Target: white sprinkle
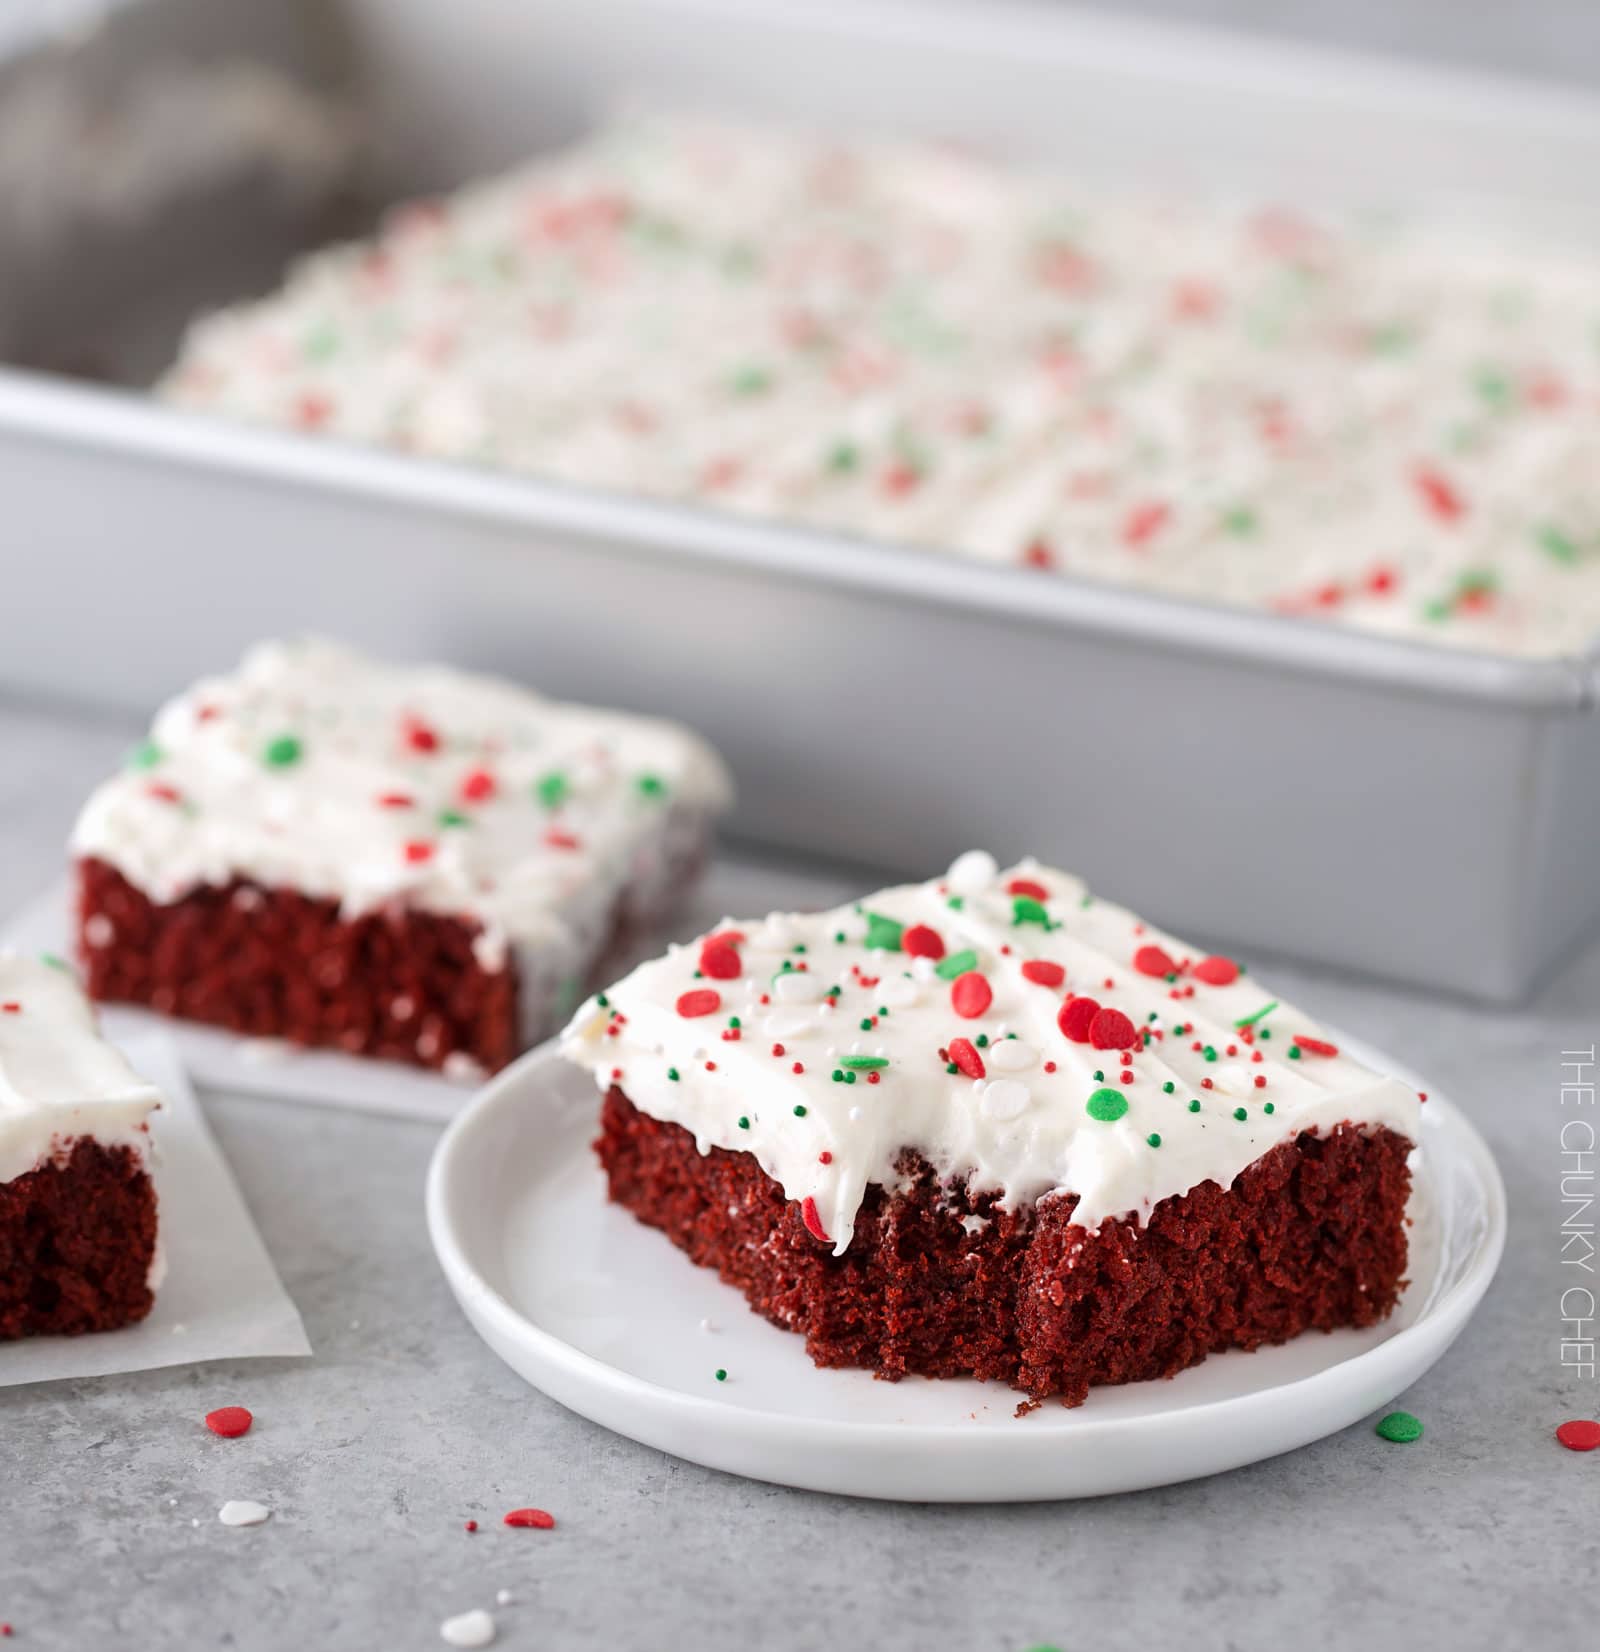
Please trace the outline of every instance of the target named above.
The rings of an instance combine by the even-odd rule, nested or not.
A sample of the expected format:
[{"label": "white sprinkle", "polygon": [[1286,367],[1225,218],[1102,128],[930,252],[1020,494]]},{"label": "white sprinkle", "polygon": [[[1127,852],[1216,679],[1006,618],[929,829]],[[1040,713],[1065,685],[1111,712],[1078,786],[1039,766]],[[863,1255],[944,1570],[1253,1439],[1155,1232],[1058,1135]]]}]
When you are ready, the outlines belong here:
[{"label": "white sprinkle", "polygon": [[465,1052],[453,1051],[446,1057],[442,1067],[443,1076],[448,1080],[461,1083],[480,1084],[489,1077],[483,1066]]},{"label": "white sprinkle", "polygon": [[450,1645],[460,1648],[482,1648],[492,1643],[496,1635],[496,1625],[491,1615],[483,1609],[475,1609],[445,1620],[440,1626],[440,1636]]},{"label": "white sprinkle", "polygon": [[1030,1105],[1031,1093],[1027,1085],[1012,1079],[992,1080],[984,1086],[981,1101],[982,1110],[986,1116],[1001,1121],[1008,1121],[1019,1117]]},{"label": "white sprinkle", "polygon": [[290,1044],[285,1040],[261,1037],[244,1039],[237,1045],[237,1053],[241,1062],[247,1066],[258,1067],[281,1065],[291,1060],[295,1052]]},{"label": "white sprinkle", "polygon": [[901,975],[883,980],[878,990],[879,1003],[891,1009],[909,1009],[921,1001],[922,993],[916,981]]},{"label": "white sprinkle", "polygon": [[765,1034],[776,1039],[796,1039],[817,1031],[817,1022],[812,1014],[802,1009],[770,1013],[763,1023]]},{"label": "white sprinkle", "polygon": [[225,1526],[236,1527],[259,1525],[269,1519],[272,1511],[262,1504],[249,1500],[228,1500],[219,1511],[218,1518]]},{"label": "white sprinkle", "polygon": [[511,1604],[514,1598],[512,1592],[508,1589],[501,1589],[497,1592],[496,1599],[496,1604],[503,1607]]},{"label": "white sprinkle", "polygon": [[862,1115],[860,1106],[852,1106],[849,1110],[847,1116],[849,1121],[853,1123],[860,1121]]},{"label": "white sprinkle", "polygon": [[988,1065],[1002,1072],[1018,1072],[1033,1066],[1037,1059],[1037,1052],[1032,1045],[1020,1039],[999,1039],[990,1046],[986,1057]]},{"label": "white sprinkle", "polygon": [[992,854],[982,850],[971,850],[958,857],[947,872],[947,881],[952,890],[959,894],[973,894],[983,889],[993,882],[998,873],[998,865]]},{"label": "white sprinkle", "polygon": [[718,1326],[709,1318],[702,1318],[699,1323],[699,1329],[704,1333],[713,1334],[718,1331]]}]

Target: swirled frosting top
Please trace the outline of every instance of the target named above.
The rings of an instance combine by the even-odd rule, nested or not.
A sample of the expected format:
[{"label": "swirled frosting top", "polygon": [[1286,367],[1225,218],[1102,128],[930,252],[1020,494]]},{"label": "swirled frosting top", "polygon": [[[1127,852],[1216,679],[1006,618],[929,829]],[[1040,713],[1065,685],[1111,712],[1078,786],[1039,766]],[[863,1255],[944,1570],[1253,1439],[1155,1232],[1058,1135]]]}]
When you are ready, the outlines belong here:
[{"label": "swirled frosting top", "polygon": [[728,922],[697,942],[673,948],[582,1006],[562,1037],[563,1053],[647,1113],[690,1130],[701,1149],[747,1150],[802,1208],[808,1228],[844,1252],[867,1185],[899,1186],[901,1151],[912,1148],[943,1178],[998,1192],[1008,1209],[1063,1192],[1079,1196],[1074,1219],[1091,1230],[1107,1219],[1144,1220],[1160,1201],[1210,1180],[1226,1187],[1252,1162],[1304,1130],[1384,1126],[1415,1142],[1420,1097],[1406,1084],[1368,1069],[1231,959],[1202,956],[1118,906],[1092,898],[1077,879],[1029,861],[1002,873],[988,854],[971,852],[939,880],[894,888],[830,912]]},{"label": "swirled frosting top", "polygon": [[106,861],[153,900],[165,904],[202,885],[225,885],[236,878],[338,900],[349,915],[392,901],[476,922],[491,961],[508,945],[534,945],[563,937],[562,907],[597,880],[621,886],[638,850],[662,828],[663,810],[719,813],[732,795],[723,763],[702,739],[669,722],[548,701],[513,683],[438,667],[393,667],[324,640],[263,643],[232,675],[202,680],[164,706],[125,769],[90,796],[72,835],[74,853]]}]

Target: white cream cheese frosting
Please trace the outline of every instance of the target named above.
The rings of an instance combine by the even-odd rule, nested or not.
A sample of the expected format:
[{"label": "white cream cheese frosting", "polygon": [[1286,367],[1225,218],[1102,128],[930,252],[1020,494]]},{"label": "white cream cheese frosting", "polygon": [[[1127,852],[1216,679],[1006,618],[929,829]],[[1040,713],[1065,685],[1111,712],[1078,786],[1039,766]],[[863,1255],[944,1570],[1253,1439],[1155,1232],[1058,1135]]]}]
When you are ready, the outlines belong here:
[{"label": "white cream cheese frosting", "polygon": [[64,966],[0,951],[0,1184],[40,1167],[75,1139],[89,1138],[107,1147],[129,1146],[145,1160],[149,1154],[148,1119],[162,1103],[158,1090],[140,1078],[117,1050],[103,1039],[86,996]]},{"label": "white cream cheese frosting", "polygon": [[373,241],[312,256],[277,295],[198,323],[161,392],[176,403],[404,450],[714,506],[1035,569],[1516,655],[1561,655],[1600,639],[1600,260],[1587,251],[1382,217],[1094,189],[1077,177],[1028,175],[930,145],[836,138],[683,117],[616,121],[588,142],[450,198],[398,210]]},{"label": "white cream cheese frosting", "polygon": [[485,967],[499,968],[510,949],[566,953],[598,936],[613,903],[683,820],[698,828],[727,805],[732,791],[722,762],[703,740],[669,722],[547,701],[512,683],[437,667],[392,667],[325,640],[262,643],[232,675],[202,680],[164,706],[125,769],[90,796],[71,837],[74,855],[105,860],[156,904],[172,903],[198,887],[241,881],[337,900],[348,917],[396,903],[480,925],[475,945]]},{"label": "white cream cheese frosting", "polygon": [[652,1116],[689,1129],[701,1150],[747,1151],[803,1210],[808,1227],[844,1253],[868,1184],[897,1188],[901,1150],[912,1148],[946,1181],[998,1192],[1011,1210],[1057,1194],[1078,1195],[1074,1220],[1092,1231],[1107,1219],[1145,1220],[1160,1201],[1211,1180],[1226,1188],[1251,1163],[1303,1131],[1387,1127],[1413,1143],[1418,1139],[1418,1093],[1344,1054],[1311,1017],[1283,1002],[1231,959],[1204,956],[1088,892],[1076,878],[1029,861],[1002,873],[988,854],[970,852],[937,881],[894,888],[834,911],[736,921],[644,965],[582,1006],[562,1036],[562,1053]]}]

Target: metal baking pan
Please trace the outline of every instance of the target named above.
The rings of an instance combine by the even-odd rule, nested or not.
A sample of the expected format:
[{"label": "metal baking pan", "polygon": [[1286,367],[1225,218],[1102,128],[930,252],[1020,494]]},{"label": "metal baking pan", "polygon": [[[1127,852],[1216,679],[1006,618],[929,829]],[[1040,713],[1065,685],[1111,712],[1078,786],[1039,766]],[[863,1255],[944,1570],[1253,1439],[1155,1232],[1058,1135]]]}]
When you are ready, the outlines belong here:
[{"label": "metal baking pan", "polygon": [[[581,130],[618,95],[971,140],[991,150],[1126,177],[1395,201],[1514,226],[1593,216],[1600,107],[1578,95],[1040,8],[690,0],[458,0],[443,9],[426,0],[131,0],[100,34],[0,66],[0,355],[27,366],[0,368],[0,479],[6,494],[0,685],[141,707],[268,633],[315,627],[391,652],[491,667],[564,694],[681,716],[720,744],[741,780],[737,836],[916,875],[974,843],[1058,860],[1181,932],[1505,1001],[1520,997],[1600,919],[1600,654],[1530,664],[1026,573],[177,414],[138,391],[173,353],[184,313],[274,283],[294,249],[366,221],[383,200],[463,181]],[[140,177],[138,210],[97,211],[93,193],[19,219],[7,118],[33,77],[94,94],[91,136],[136,153],[151,77],[177,73],[222,133],[168,190]],[[293,91],[298,148],[205,97],[207,72],[248,63]],[[51,178],[73,179],[72,122],[57,121]]]}]

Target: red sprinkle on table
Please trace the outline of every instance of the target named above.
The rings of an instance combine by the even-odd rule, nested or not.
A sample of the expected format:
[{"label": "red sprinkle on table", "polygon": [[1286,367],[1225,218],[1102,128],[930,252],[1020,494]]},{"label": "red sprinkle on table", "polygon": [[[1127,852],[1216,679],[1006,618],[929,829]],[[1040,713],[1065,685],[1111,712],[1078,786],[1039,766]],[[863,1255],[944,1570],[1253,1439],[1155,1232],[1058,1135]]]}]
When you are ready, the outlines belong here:
[{"label": "red sprinkle on table", "polygon": [[964,1018],[972,1019],[983,1015],[990,1006],[993,996],[992,988],[984,975],[977,971],[968,971],[954,979],[951,990],[951,1004],[956,1013]]},{"label": "red sprinkle on table", "polygon": [[1062,1033],[1073,1042],[1084,1043],[1089,1041],[1091,1026],[1100,1012],[1100,1004],[1090,997],[1080,997],[1069,1000],[1058,1014],[1058,1025]]},{"label": "red sprinkle on table", "polygon": [[729,980],[738,978],[742,970],[741,957],[733,945],[715,938],[708,938],[702,945],[699,962],[699,968],[702,974],[712,979]]},{"label": "red sprinkle on table", "polygon": [[911,956],[922,956],[937,960],[945,955],[945,946],[941,936],[930,925],[917,924],[906,929],[901,936],[902,951]]},{"label": "red sprinkle on table", "polygon": [[713,989],[696,989],[681,994],[676,1002],[676,1010],[679,1015],[686,1018],[694,1018],[712,1014],[721,1007],[720,994]]},{"label": "red sprinkle on table", "polygon": [[1192,973],[1194,978],[1207,985],[1220,986],[1230,985],[1239,978],[1239,967],[1233,960],[1215,954],[1202,960],[1194,966]]},{"label": "red sprinkle on table", "polygon": [[1048,900],[1048,890],[1036,880],[1017,878],[1008,882],[1006,892],[1013,896],[1021,896],[1043,901]]},{"label": "red sprinkle on table", "polygon": [[253,1415],[248,1409],[241,1406],[226,1406],[209,1412],[204,1419],[206,1426],[215,1434],[225,1438],[236,1438],[248,1432],[253,1422]]},{"label": "red sprinkle on table", "polygon": [[801,1202],[801,1211],[804,1224],[813,1237],[824,1243],[832,1243],[831,1239],[824,1229],[818,1212],[814,1197],[807,1195]]},{"label": "red sprinkle on table", "polygon": [[1024,978],[1033,983],[1048,987],[1059,987],[1065,979],[1065,968],[1058,963],[1048,960],[1037,959],[1025,961],[1020,968]]},{"label": "red sprinkle on table", "polygon": [[503,1518],[503,1523],[511,1527],[547,1530],[553,1529],[556,1523],[554,1517],[544,1510],[535,1508],[520,1508],[508,1512]]},{"label": "red sprinkle on table", "polygon": [[1565,1422],[1558,1426],[1555,1432],[1557,1440],[1569,1450],[1580,1452],[1592,1451],[1600,1447],[1600,1420],[1574,1419]]},{"label": "red sprinkle on table", "polygon": [[986,1076],[986,1069],[980,1053],[970,1041],[962,1036],[951,1040],[948,1049],[950,1061],[954,1064],[967,1076],[974,1079],[980,1079]]},{"label": "red sprinkle on table", "polygon": [[475,1533],[478,1529],[478,1522],[474,1519],[469,1519],[464,1524],[464,1529],[468,1534]]},{"label": "red sprinkle on table", "polygon": [[1132,1048],[1137,1039],[1137,1032],[1133,1022],[1121,1011],[1109,1008],[1099,1010],[1089,1026],[1089,1041],[1095,1048],[1105,1050]]},{"label": "red sprinkle on table", "polygon": [[1177,971],[1177,964],[1161,947],[1154,945],[1144,945],[1137,949],[1133,958],[1134,967],[1141,974],[1153,977],[1163,977]]},{"label": "red sprinkle on table", "polygon": [[1293,1041],[1303,1052],[1323,1057],[1334,1057],[1339,1054],[1338,1045],[1328,1041],[1296,1034]]}]

